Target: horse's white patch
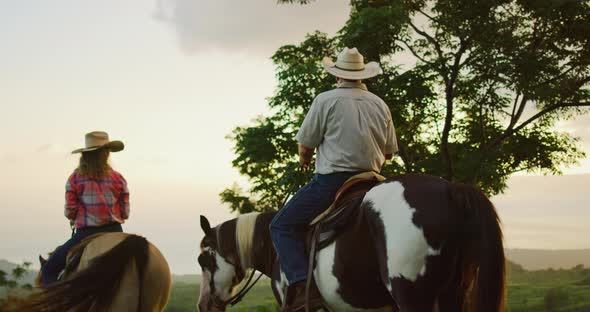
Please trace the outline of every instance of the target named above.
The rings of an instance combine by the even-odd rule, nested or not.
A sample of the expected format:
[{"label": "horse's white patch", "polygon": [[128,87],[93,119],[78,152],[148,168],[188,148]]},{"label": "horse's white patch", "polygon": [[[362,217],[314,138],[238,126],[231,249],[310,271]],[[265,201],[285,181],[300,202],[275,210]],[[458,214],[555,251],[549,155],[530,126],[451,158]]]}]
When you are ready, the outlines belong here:
[{"label": "horse's white patch", "polygon": [[208,270],[203,270],[201,280],[199,300],[198,303],[199,303],[203,302],[206,298],[206,297],[210,295],[210,290],[211,292],[210,286],[211,274]]},{"label": "horse's white patch", "polygon": [[314,277],[319,290],[326,303],[327,303],[331,311],[345,312],[350,311],[361,311],[365,312],[376,311],[391,311],[391,307],[385,307],[378,309],[364,309],[356,308],[345,302],[338,292],[337,292],[340,286],[338,280],[333,274],[333,267],[335,256],[335,245],[333,242],[332,244],[319,251],[317,255],[317,263],[316,268],[314,271]]},{"label": "horse's white patch", "polygon": [[333,274],[333,267],[335,255],[335,243],[332,244],[317,252],[317,265],[314,273],[314,277],[319,290],[323,298],[333,311],[353,311],[356,309],[345,302],[337,291],[339,287],[339,283],[337,279]]},{"label": "horse's white patch", "polygon": [[235,270],[234,266],[229,263],[222,257],[215,253],[216,262],[218,269],[214,272],[213,276],[216,293],[217,296],[223,300],[228,300],[231,296],[232,282],[235,275]]},{"label": "horse's white patch", "polygon": [[[212,273],[207,270],[203,270],[202,272],[200,286],[200,292],[198,304],[199,304],[205,300],[206,300],[207,296],[209,296],[211,291],[210,284],[211,278],[211,274]],[[213,249],[209,247],[205,247],[202,251],[204,253],[211,254],[209,255],[214,255],[215,253]]]},{"label": "horse's white patch", "polygon": [[275,282],[275,287],[280,298],[281,303],[282,302],[284,301],[285,291],[285,290],[288,285],[288,281],[286,277],[286,276],[282,270],[280,270],[280,279],[276,281]]},{"label": "horse's white patch", "polygon": [[[378,213],[385,227],[385,237],[388,257],[387,262],[389,278],[402,277],[411,281],[415,281],[419,275],[424,275],[426,271],[426,257],[440,255],[440,250],[436,250],[429,246],[424,235],[423,230],[415,225],[412,221],[415,209],[410,206],[403,196],[404,188],[400,182],[391,182],[378,185],[372,189],[365,195],[364,200],[371,203],[371,208]],[[387,281],[387,287],[391,292],[391,283]]]},{"label": "horse's white patch", "polygon": [[441,251],[440,249],[438,250],[434,249],[430,247],[429,246],[427,253],[430,256],[436,256],[440,255]]}]

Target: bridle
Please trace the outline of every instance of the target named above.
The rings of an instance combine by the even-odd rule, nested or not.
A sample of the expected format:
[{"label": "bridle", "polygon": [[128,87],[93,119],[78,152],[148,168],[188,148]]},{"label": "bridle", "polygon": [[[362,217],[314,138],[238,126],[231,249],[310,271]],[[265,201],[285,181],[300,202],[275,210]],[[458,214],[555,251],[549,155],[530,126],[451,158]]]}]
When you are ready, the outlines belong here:
[{"label": "bridle", "polygon": [[[262,271],[255,280],[252,282],[253,279],[256,274],[256,270],[253,269],[250,274],[248,279],[246,282],[238,292],[228,300],[224,300],[216,299],[216,305],[223,307],[228,305],[233,306],[240,302],[244,297],[252,288],[259,280],[263,275]],[[284,198],[282,203],[281,208],[285,205],[289,197],[294,191],[297,185],[297,181],[293,181]],[[219,231],[220,227],[216,230],[217,242],[217,250],[221,250],[220,248]],[[238,266],[242,271],[246,270],[241,266],[243,265],[238,265],[231,262],[225,259],[227,262],[237,268]],[[239,246],[236,246],[237,250],[239,250]],[[305,170],[302,167],[301,170]]]},{"label": "bridle", "polygon": [[[256,270],[252,270],[246,282],[238,292],[228,300],[215,299],[215,304],[221,307],[224,307],[228,305],[233,306],[240,302],[243,298],[252,288],[259,280],[263,274],[261,271],[257,278],[253,281],[253,279],[256,273]],[[228,259],[223,259],[231,265],[235,267],[240,269],[241,272],[245,271],[241,264],[234,263]],[[218,227],[216,231],[217,241],[217,250],[221,250],[220,245],[219,233],[220,227]],[[240,248],[237,245],[236,248]]]},{"label": "bridle", "polygon": [[252,282],[253,279],[256,273],[256,270],[252,270],[252,271],[247,281],[237,294],[233,296],[228,300],[224,301],[223,304],[224,306],[228,305],[233,306],[241,301],[243,298],[259,280],[262,276],[263,274],[261,271],[260,273],[256,279]]}]

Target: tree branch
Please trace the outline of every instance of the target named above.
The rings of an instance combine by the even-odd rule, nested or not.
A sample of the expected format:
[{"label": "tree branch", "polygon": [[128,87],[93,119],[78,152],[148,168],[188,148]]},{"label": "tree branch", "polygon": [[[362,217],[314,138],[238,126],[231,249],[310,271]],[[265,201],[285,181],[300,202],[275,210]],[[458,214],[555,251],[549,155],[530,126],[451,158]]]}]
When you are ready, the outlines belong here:
[{"label": "tree branch", "polygon": [[483,146],[486,140],[485,134],[485,130],[484,119],[485,119],[484,112],[484,99],[490,97],[492,93],[494,93],[496,89],[496,82],[494,82],[489,85],[488,89],[483,96],[483,98],[479,99],[478,100],[479,104],[479,108],[480,138],[480,147]]},{"label": "tree branch", "polygon": [[517,92],[517,94],[514,100],[512,112],[510,115],[511,116],[510,123],[513,121],[515,116],[517,104],[521,94],[520,92]]},{"label": "tree branch", "polygon": [[434,46],[436,51],[440,58],[444,58],[444,55],[441,48],[440,44],[434,38],[424,31],[419,29],[411,22],[409,22],[410,26],[414,29],[414,31],[424,37]]},{"label": "tree branch", "polygon": [[546,114],[560,108],[573,107],[583,107],[590,106],[590,102],[584,102],[580,103],[560,103],[546,108],[542,110],[521,124],[512,131],[515,133],[525,127],[532,122]]},{"label": "tree branch", "polygon": [[[553,82],[561,78],[565,77],[568,73],[577,68],[576,65],[574,65],[571,67],[559,74],[554,77],[545,80],[540,82],[537,84],[532,86],[532,88],[537,88]],[[571,65],[569,64],[565,64],[564,66]]]},{"label": "tree branch", "polygon": [[411,161],[409,161],[409,156],[406,151],[406,147],[398,138],[397,141],[398,149],[398,153],[397,153],[400,157],[404,165],[404,170],[405,168],[406,172],[411,172]]},{"label": "tree branch", "polygon": [[[507,175],[511,175],[515,173],[526,171],[528,171],[537,167],[538,166],[532,165],[531,166],[527,166],[522,168],[517,168],[508,172],[507,171]],[[512,164],[513,166],[515,165],[513,164]]]},{"label": "tree branch", "polygon": [[578,82],[576,90],[577,89],[582,88],[586,83],[590,82],[590,76],[586,77],[582,79]]},{"label": "tree branch", "polygon": [[480,102],[479,112],[479,116],[480,136],[480,144],[483,145],[485,141],[485,137],[484,116],[484,102],[482,101],[478,101]]},{"label": "tree branch", "polygon": [[453,112],[454,106],[454,85],[459,73],[460,69],[461,58],[467,49],[468,43],[467,41],[461,38],[461,42],[459,50],[455,55],[455,59],[451,71],[450,76],[445,88],[446,98],[446,113],[445,122],[441,139],[441,153],[445,170],[445,178],[450,181],[453,181],[454,173],[453,164],[448,147],[449,134],[452,127]]},{"label": "tree branch", "polygon": [[[506,131],[511,130],[516,124],[520,119],[528,101],[528,99],[524,93],[521,99],[520,98],[520,103],[516,112],[516,113],[511,115],[511,119]],[[515,98],[515,106],[516,105],[516,100]],[[515,109],[517,107],[516,106],[513,108]]]},{"label": "tree branch", "polygon": [[472,51],[471,50],[469,54],[465,59],[459,66],[461,68],[462,68],[467,65],[475,58],[474,54],[476,54]]},{"label": "tree branch", "polygon": [[500,144],[504,140],[510,136],[516,133],[525,127],[529,124],[538,119],[544,115],[553,111],[561,108],[574,107],[590,107],[590,102],[581,102],[579,103],[560,103],[546,107],[522,123],[517,127],[508,129],[501,135],[492,142],[489,147],[494,147]]},{"label": "tree branch", "polygon": [[402,40],[397,40],[403,43],[410,51],[416,58],[425,63],[430,65],[434,65],[435,64],[431,62],[426,60],[417,53],[406,41]]},{"label": "tree branch", "polygon": [[438,22],[438,20],[433,17],[422,10],[420,9],[416,9],[416,11],[420,13],[426,17],[430,20],[434,22]]}]

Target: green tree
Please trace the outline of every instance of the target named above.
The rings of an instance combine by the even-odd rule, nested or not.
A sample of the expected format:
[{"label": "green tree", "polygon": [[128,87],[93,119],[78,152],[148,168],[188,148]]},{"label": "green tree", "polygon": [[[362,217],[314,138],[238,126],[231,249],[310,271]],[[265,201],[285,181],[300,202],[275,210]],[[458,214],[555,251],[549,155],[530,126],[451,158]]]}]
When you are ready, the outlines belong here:
[{"label": "green tree", "polygon": [[25,275],[30,270],[31,262],[25,262],[22,264],[17,266],[13,269],[11,273],[11,277],[9,278],[7,273],[1,270],[0,271],[0,289],[4,288],[5,292],[4,298],[0,298],[0,312],[5,311],[13,311],[14,307],[22,300],[20,297],[23,291],[27,292],[32,290],[32,285],[28,284],[19,284],[19,282]]},{"label": "green tree", "polygon": [[[441,176],[449,180],[475,184],[491,195],[503,192],[509,175],[520,171],[558,174],[563,166],[573,164],[584,155],[577,145],[577,139],[557,128],[558,123],[585,112],[590,103],[590,2],[574,0],[434,0],[352,0],[349,20],[334,39],[320,33],[310,34],[302,44],[282,46],[272,57],[277,69],[278,89],[268,102],[274,114],[256,119],[253,125],[235,128],[231,137],[236,155],[232,165],[249,178],[252,186],[247,197],[234,187],[226,190],[220,195],[223,201],[230,203],[231,209],[243,212],[274,209],[279,206],[292,183],[302,185],[310,173],[296,172],[296,144],[293,137],[313,99],[317,94],[333,87],[334,79],[323,72],[318,60],[344,46],[357,46],[368,60],[378,61],[384,69],[384,75],[368,80],[369,89],[384,99],[391,109],[398,136],[400,152],[393,162],[384,166],[385,174],[420,172]],[[414,62],[406,70],[398,60],[404,56],[411,56]],[[310,1],[287,1],[282,2],[305,4]]]}]

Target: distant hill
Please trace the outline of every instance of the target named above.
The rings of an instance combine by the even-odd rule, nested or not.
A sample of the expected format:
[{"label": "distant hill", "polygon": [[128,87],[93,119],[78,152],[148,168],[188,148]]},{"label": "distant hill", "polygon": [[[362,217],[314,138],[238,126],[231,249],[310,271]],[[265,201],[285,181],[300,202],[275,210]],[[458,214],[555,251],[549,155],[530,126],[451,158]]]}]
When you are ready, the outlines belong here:
[{"label": "distant hill", "polygon": [[[200,283],[201,276],[197,274],[193,274],[179,275],[173,274],[172,279],[173,283],[177,283],[196,284]],[[1,259],[0,260],[0,270],[6,272],[8,275],[8,277],[11,277],[11,273],[13,269],[17,266],[17,264]],[[33,270],[28,273],[24,277],[21,282],[23,283],[33,283],[35,278],[36,278],[37,272],[36,270]]]},{"label": "distant hill", "polygon": [[195,284],[199,284],[201,280],[201,276],[197,274],[191,274],[179,275],[173,274],[172,277],[172,282],[175,283]]},{"label": "distant hill", "polygon": [[520,264],[525,270],[538,270],[551,268],[556,269],[562,268],[565,269],[569,269],[581,264],[585,267],[590,267],[590,249],[570,250],[552,250],[530,249],[506,249],[505,252],[507,258],[512,262]]}]

